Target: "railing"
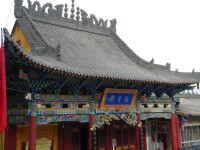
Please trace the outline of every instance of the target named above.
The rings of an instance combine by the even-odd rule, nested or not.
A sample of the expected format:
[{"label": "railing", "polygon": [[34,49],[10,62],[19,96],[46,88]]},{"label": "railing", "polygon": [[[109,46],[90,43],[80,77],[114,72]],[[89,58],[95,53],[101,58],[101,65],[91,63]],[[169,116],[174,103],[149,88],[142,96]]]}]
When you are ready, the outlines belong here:
[{"label": "railing", "polygon": [[182,146],[181,150],[199,150],[200,146],[200,140],[195,140],[193,141],[186,141],[181,143],[182,145]]}]

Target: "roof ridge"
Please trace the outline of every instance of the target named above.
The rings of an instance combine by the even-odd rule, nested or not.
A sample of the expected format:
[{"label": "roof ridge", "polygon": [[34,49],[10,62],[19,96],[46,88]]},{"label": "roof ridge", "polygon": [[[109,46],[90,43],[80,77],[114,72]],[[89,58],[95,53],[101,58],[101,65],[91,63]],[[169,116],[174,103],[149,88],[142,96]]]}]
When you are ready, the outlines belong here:
[{"label": "roof ridge", "polygon": [[[46,54],[46,53],[58,60],[60,60],[60,44],[58,43],[59,44],[55,47],[51,46],[40,33],[37,27],[31,18],[25,10],[23,6],[22,8],[22,12],[20,12],[24,15],[22,16],[28,18],[23,20],[27,20],[25,21],[29,22],[30,26],[28,26],[34,30],[29,30],[25,31],[28,32],[32,31],[31,34],[36,41],[37,41],[37,45],[33,45],[32,48],[32,52],[36,54],[41,55]],[[21,17],[20,19],[22,19]]]},{"label": "roof ridge", "polygon": [[[101,18],[98,20],[94,14],[91,14],[88,18],[88,15],[84,10],[77,7],[75,11],[75,9],[74,0],[72,0],[72,5],[70,19],[68,16],[68,5],[66,4],[64,5],[60,4],[53,7],[52,3],[47,3],[42,6],[41,6],[40,2],[36,1],[32,3],[30,0],[28,0],[28,8],[25,7],[26,6],[22,6],[23,4],[23,0],[15,0],[15,14],[16,18],[21,17],[22,8],[24,7],[30,16],[33,17],[56,22],[63,23],[63,25],[69,24],[72,26],[77,27],[88,30],[101,33],[101,34],[110,33],[110,31],[115,32],[116,32],[116,19],[110,20],[110,26],[107,25],[108,20],[104,20]],[[63,10],[63,6],[65,7]],[[75,16],[76,13],[76,18]]]}]

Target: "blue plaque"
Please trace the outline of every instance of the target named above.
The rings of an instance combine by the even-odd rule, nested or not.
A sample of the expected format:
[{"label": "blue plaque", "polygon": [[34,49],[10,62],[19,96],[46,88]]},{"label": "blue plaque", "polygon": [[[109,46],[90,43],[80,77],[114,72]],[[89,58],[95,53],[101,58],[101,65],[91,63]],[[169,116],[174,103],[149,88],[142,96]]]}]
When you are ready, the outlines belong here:
[{"label": "blue plaque", "polygon": [[100,109],[112,108],[117,109],[134,109],[138,91],[133,89],[116,89],[106,88],[103,95],[100,106]]},{"label": "blue plaque", "polygon": [[122,93],[107,93],[105,103],[107,105],[130,105],[132,102],[132,100],[134,96],[134,94]]}]

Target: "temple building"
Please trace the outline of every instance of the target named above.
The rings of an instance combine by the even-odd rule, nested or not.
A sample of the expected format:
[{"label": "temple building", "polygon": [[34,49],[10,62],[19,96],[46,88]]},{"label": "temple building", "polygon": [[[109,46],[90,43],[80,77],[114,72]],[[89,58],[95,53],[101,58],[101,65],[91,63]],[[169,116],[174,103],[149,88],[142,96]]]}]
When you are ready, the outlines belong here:
[{"label": "temple building", "polygon": [[191,149],[197,150],[200,149],[200,109],[199,110],[200,102],[200,95],[198,94],[190,93],[192,94],[187,94],[183,93],[185,94],[178,94],[180,95],[176,98],[179,98],[180,103],[177,108],[177,113],[179,117],[180,133],[180,142],[182,150],[186,150]]},{"label": "temple building", "polygon": [[99,150],[155,150],[159,149],[170,150],[178,150],[180,147],[180,142],[176,139],[180,136],[177,123],[180,121],[175,113],[176,109],[176,102],[173,96],[182,91],[192,88],[191,84],[198,84],[200,81],[200,74],[195,72],[185,73],[170,70],[170,64],[162,65],[155,64],[153,60],[149,62],[144,60],[134,53],[122,39],[116,34],[116,19],[110,20],[97,19],[93,14],[89,15],[82,9],[76,8],[73,0],[71,6],[66,4],[53,6],[50,2],[43,5],[38,1],[32,2],[28,0],[27,8],[23,3],[23,0],[15,0],[14,13],[15,13],[16,21],[11,34],[4,28],[6,63],[7,94],[8,112],[8,125],[4,133],[4,141],[5,150]]}]

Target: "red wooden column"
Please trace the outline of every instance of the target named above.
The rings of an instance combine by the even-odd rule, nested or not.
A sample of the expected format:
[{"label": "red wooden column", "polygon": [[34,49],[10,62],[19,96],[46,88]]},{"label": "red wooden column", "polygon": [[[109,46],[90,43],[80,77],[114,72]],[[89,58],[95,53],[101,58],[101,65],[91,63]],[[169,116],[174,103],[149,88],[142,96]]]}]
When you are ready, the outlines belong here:
[{"label": "red wooden column", "polygon": [[174,112],[172,112],[171,115],[171,138],[172,142],[171,140],[172,144],[172,150],[178,150],[177,141],[177,133],[176,126],[177,128],[176,123],[176,116]]},{"label": "red wooden column", "polygon": [[143,150],[147,150],[147,146],[146,135],[146,122],[142,124],[143,136]]},{"label": "red wooden column", "polygon": [[177,145],[179,149],[181,146],[181,132],[180,127],[181,129],[180,121],[177,115],[176,116],[176,122],[177,136]]},{"label": "red wooden column", "polygon": [[111,125],[109,127],[109,141],[108,139],[109,145],[109,150],[113,150],[113,146],[112,139],[115,139],[116,137],[114,131],[115,133],[115,125],[111,123]]},{"label": "red wooden column", "polygon": [[105,131],[104,142],[105,140],[105,149],[108,149],[109,150],[109,144],[110,140],[109,142],[110,137],[109,132],[109,126],[107,125],[106,124],[104,129]]},{"label": "red wooden column", "polygon": [[140,150],[140,139],[139,128],[138,124],[139,125],[141,121],[140,116],[140,114],[138,113],[136,113],[137,117],[137,123],[135,127],[135,145],[136,149],[134,150]]},{"label": "red wooden column", "polygon": [[[92,150],[93,148],[94,141],[93,140],[94,140],[93,137],[94,139],[93,134],[92,132],[96,132],[97,131],[92,131],[91,129],[95,122],[95,107],[96,107],[94,102],[92,100],[90,103],[90,114],[89,119],[88,134],[88,150]],[[95,144],[96,147],[96,143]],[[95,141],[96,142],[96,139]]]},{"label": "red wooden column", "polygon": [[7,124],[7,126],[4,131],[5,136],[4,143],[5,141],[4,149],[7,150],[11,150],[10,138],[11,139],[12,139],[11,136],[11,131],[10,127],[11,129],[10,124]]},{"label": "red wooden column", "polygon": [[29,125],[29,150],[36,150],[36,134],[37,130],[36,127],[37,129],[36,118],[37,120],[36,112],[31,112],[30,120]]},{"label": "red wooden column", "polygon": [[58,128],[58,150],[64,150],[63,145],[64,147],[64,123],[59,123]]},{"label": "red wooden column", "polygon": [[9,123],[8,121],[7,126],[4,132],[5,136],[4,143],[5,141],[4,149],[7,150],[12,150],[16,149],[16,126],[9,124]]},{"label": "red wooden column", "polygon": [[69,122],[65,123],[64,124],[64,134],[63,138],[65,139],[63,139],[64,145],[63,150],[71,150],[72,148],[72,125],[74,125]]},{"label": "red wooden column", "polygon": [[94,114],[90,114],[89,124],[88,133],[88,150],[92,150],[93,148],[92,149],[93,143],[93,132],[92,134],[93,131],[91,129],[94,123],[95,119]]}]

